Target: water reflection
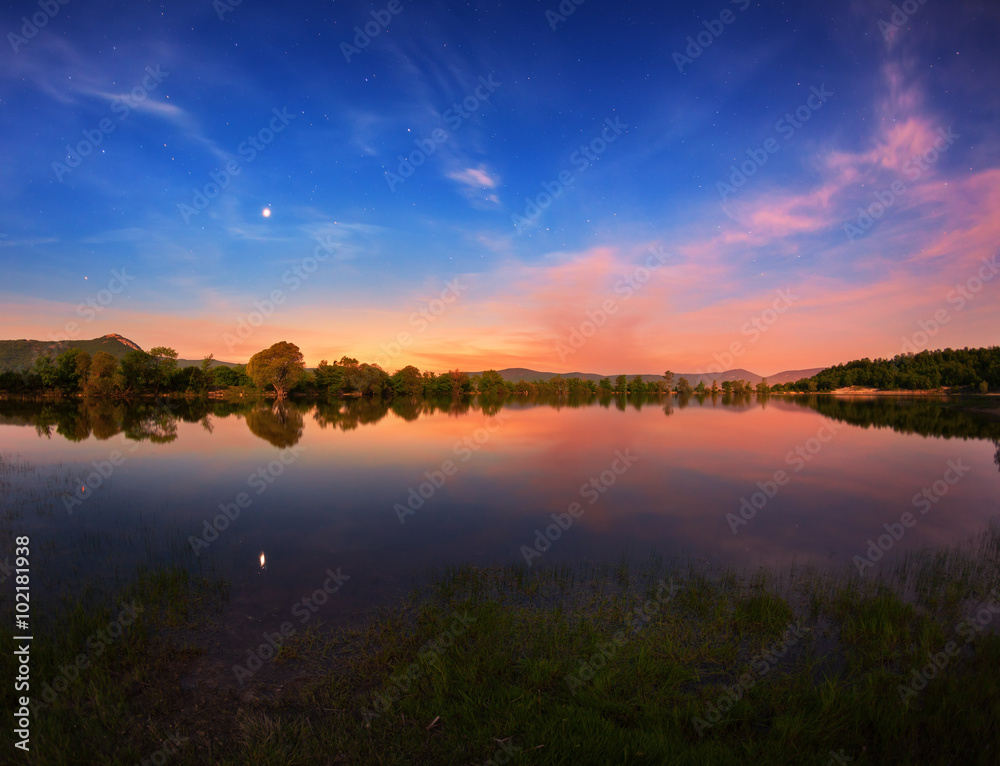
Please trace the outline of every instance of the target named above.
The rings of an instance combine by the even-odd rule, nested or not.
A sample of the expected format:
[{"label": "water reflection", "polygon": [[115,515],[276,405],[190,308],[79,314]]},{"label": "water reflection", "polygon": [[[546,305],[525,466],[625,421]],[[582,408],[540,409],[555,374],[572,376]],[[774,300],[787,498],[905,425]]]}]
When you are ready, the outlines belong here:
[{"label": "water reflection", "polygon": [[[913,509],[912,496],[941,478],[950,459],[975,466],[897,547],[951,543],[978,532],[997,513],[1000,496],[1000,421],[980,417],[960,402],[909,398],[841,399],[819,396],[625,396],[602,393],[549,398],[528,395],[430,400],[353,398],[331,402],[117,401],[0,402],[0,518],[8,514],[40,541],[53,539],[53,577],[61,561],[83,572],[118,563],[123,553],[109,549],[146,537],[232,579],[234,601],[247,616],[265,608],[283,608],[330,566],[360,573],[357,599],[373,598],[374,587],[408,586],[410,573],[443,563],[521,561],[521,548],[577,501],[587,510],[544,556],[546,564],[606,558],[652,546],[728,562],[786,562],[792,558],[847,563],[885,523]],[[747,524],[734,533],[726,520],[780,471],[790,477]],[[188,541],[242,495],[249,499],[196,561]],[[591,507],[580,487],[606,473],[619,451],[637,460]],[[81,488],[74,479],[101,470],[100,479],[69,515],[63,501]],[[9,454],[50,472],[48,484],[32,471],[9,472]],[[835,436],[819,445],[819,428],[835,426]],[[129,548],[135,559],[153,561],[144,548]],[[402,502],[415,512],[400,518],[394,507]],[[484,431],[499,415],[503,426]],[[248,481],[265,471],[267,481]]]},{"label": "water reflection", "polygon": [[280,402],[227,402],[215,400],[164,400],[131,402],[104,400],[73,400],[50,402],[0,400],[0,424],[31,425],[40,437],[51,439],[54,433],[71,442],[84,442],[92,436],[101,442],[122,433],[129,440],[165,444],[176,440],[178,422],[199,422],[211,434],[213,417],[243,416],[252,434],[281,449],[298,443],[306,429],[305,418],[309,413],[321,429],[332,427],[345,432],[381,422],[390,413],[407,423],[442,412],[459,418],[475,410],[492,417],[505,408],[550,407],[556,410],[614,406],[620,412],[656,406],[668,416],[687,407],[745,409],[794,406],[812,410],[830,418],[866,428],[887,428],[897,432],[949,438],[986,439],[1000,443],[1000,419],[983,417],[961,402],[944,399],[886,396],[842,398],[812,394],[785,396],[738,396],[711,393],[667,396],[647,395],[616,395],[602,393],[549,397],[537,395],[525,396],[387,400],[359,397],[322,403],[287,399]]},{"label": "water reflection", "polygon": [[298,406],[285,399],[275,400],[273,405],[261,404],[250,409],[245,415],[247,425],[252,434],[279,448],[285,448],[295,445],[301,439],[304,429],[304,417]]}]

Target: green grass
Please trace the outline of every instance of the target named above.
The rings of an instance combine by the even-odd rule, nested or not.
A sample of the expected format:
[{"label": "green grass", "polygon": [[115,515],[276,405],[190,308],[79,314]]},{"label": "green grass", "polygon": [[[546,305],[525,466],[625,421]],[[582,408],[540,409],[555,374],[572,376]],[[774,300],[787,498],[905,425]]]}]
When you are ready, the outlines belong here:
[{"label": "green grass", "polygon": [[[1000,755],[1000,637],[986,629],[968,644],[956,626],[991,600],[1000,580],[996,527],[969,547],[911,555],[877,581],[809,570],[722,572],[657,560],[527,570],[523,566],[450,568],[401,604],[375,611],[362,627],[330,635],[313,630],[296,637],[273,662],[302,676],[279,687],[252,678],[244,688],[183,692],[179,681],[200,655],[205,625],[225,597],[224,588],[175,569],[144,573],[118,595],[118,603],[141,606],[137,620],[50,707],[32,716],[32,752],[16,761],[31,764],[140,763],[176,735],[188,740],[167,758],[167,764],[564,764],[647,763],[660,764],[995,763]],[[114,605],[68,609],[32,648],[32,685],[53,678],[120,609]],[[951,640],[959,650],[924,688],[902,701],[899,689]],[[10,640],[4,637],[2,651],[9,666]],[[4,710],[15,705],[8,683]]]}]

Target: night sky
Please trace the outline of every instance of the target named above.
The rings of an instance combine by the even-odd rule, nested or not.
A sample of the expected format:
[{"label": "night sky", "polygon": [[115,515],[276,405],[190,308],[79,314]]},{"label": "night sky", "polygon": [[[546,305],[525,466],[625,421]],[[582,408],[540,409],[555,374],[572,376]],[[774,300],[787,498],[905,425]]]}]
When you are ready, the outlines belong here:
[{"label": "night sky", "polygon": [[517,367],[612,374],[741,367],[763,374],[932,348],[997,345],[1000,235],[999,5],[991,0],[879,2],[557,2],[289,2],[186,0],[168,3],[41,0],[5,3],[0,15],[0,338],[83,339],[118,332],[144,347],[171,345],[184,357],[240,361],[281,339],[299,344],[309,365],[350,355],[393,371],[407,364],[433,370]]}]

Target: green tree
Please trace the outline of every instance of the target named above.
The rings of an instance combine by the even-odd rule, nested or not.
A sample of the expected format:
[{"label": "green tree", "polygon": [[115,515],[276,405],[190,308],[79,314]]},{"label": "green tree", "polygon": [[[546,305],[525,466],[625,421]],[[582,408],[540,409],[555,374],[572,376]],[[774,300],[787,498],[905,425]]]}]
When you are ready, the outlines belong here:
[{"label": "green tree", "polygon": [[117,375],[116,385],[124,395],[141,393],[148,387],[156,383],[159,373],[159,369],[155,359],[144,351],[134,350],[125,354],[120,363]]},{"label": "green tree", "polygon": [[689,396],[693,393],[693,389],[685,377],[681,377],[678,381],[676,390],[679,395],[685,396]]},{"label": "green tree", "polygon": [[51,358],[47,355],[42,355],[36,358],[33,370],[36,375],[40,378],[41,384],[44,388],[51,388],[55,386],[58,378],[58,369],[52,362]]},{"label": "green tree", "polygon": [[621,394],[625,394],[627,392],[628,384],[628,380],[626,375],[622,374],[622,375],[617,376],[616,380],[615,391]]},{"label": "green tree", "polygon": [[55,362],[55,379],[52,384],[65,394],[75,393],[84,387],[91,362],[91,357],[87,352],[77,348],[70,348],[58,356]]},{"label": "green tree", "polygon": [[635,394],[642,394],[646,392],[646,386],[641,376],[636,374],[629,385],[629,392]]},{"label": "green tree", "polygon": [[276,396],[280,399],[284,398],[287,392],[303,376],[305,369],[303,356],[297,345],[283,341],[274,344],[269,348],[254,355],[248,362],[246,372],[255,385],[263,389],[269,386],[273,386]]},{"label": "green tree", "polygon": [[154,386],[154,390],[158,393],[160,386],[168,386],[174,374],[177,370],[177,360],[178,354],[174,349],[163,346],[158,346],[151,349],[147,354],[153,359],[153,370],[151,382]]},{"label": "green tree", "polygon": [[603,392],[611,393],[613,391],[613,387],[611,382],[609,378],[602,378],[598,385],[599,389]]},{"label": "green tree", "polygon": [[758,395],[766,395],[770,393],[771,389],[767,382],[766,376],[758,383],[756,387],[756,391]]},{"label": "green tree", "polygon": [[482,374],[479,386],[480,393],[491,396],[496,396],[507,393],[507,384],[497,370],[489,369]]},{"label": "green tree", "polygon": [[672,390],[674,378],[674,374],[672,371],[666,370],[663,376],[665,383],[666,383],[667,393],[670,393]]},{"label": "green tree", "polygon": [[344,381],[344,375],[343,370],[338,364],[331,365],[325,360],[321,360],[314,374],[315,383],[320,392],[326,397],[330,398],[339,396],[342,390]]},{"label": "green tree", "polygon": [[412,398],[418,397],[422,395],[424,388],[424,379],[419,369],[411,364],[395,372],[391,378],[391,382],[394,393],[398,396]]},{"label": "green tree", "polygon": [[91,361],[84,390],[85,396],[108,396],[113,392],[114,388],[116,373],[118,369],[118,359],[105,351],[97,351]]},{"label": "green tree", "polygon": [[363,363],[358,366],[353,374],[353,384],[356,390],[364,396],[378,397],[392,390],[391,378],[381,367],[376,364]]}]

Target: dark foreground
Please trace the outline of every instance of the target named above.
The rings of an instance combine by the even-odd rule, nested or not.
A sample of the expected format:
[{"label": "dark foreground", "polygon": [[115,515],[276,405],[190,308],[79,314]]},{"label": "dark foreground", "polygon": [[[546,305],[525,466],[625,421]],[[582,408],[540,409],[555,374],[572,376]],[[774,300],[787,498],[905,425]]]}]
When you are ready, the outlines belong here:
[{"label": "dark foreground", "polygon": [[[31,657],[30,750],[26,753],[7,744],[0,762],[35,764],[465,764],[733,764],[996,763],[1000,757],[1000,636],[1000,532],[995,528],[961,549],[910,556],[880,581],[806,571],[710,572],[658,560],[562,570],[515,567],[447,571],[436,586],[391,609],[379,611],[357,629],[326,634],[315,628],[258,651],[265,670],[281,669],[281,684],[251,660],[238,689],[211,688],[190,679],[226,594],[225,584],[198,580],[178,568],[144,573],[102,608],[68,605],[56,620],[36,628]],[[19,709],[10,680],[17,674],[9,631],[4,631],[4,711]]]}]

